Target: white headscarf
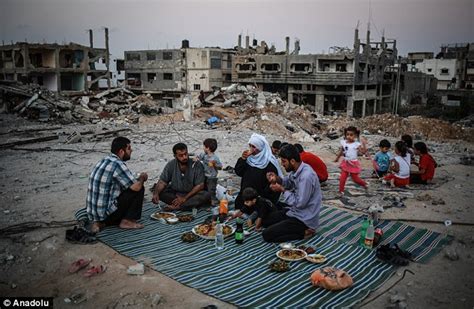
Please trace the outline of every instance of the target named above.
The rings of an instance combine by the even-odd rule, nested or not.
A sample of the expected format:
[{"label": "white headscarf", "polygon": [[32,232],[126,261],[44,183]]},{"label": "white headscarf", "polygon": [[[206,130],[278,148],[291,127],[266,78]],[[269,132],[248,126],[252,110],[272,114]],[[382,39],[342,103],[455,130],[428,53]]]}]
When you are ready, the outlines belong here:
[{"label": "white headscarf", "polygon": [[265,169],[270,161],[276,168],[279,176],[282,176],[282,172],[280,168],[280,164],[276,158],[272,153],[271,149],[265,137],[254,132],[250,138],[248,143],[256,147],[259,151],[259,153],[255,155],[252,155],[247,158],[247,162],[250,166],[255,167],[261,169]]}]

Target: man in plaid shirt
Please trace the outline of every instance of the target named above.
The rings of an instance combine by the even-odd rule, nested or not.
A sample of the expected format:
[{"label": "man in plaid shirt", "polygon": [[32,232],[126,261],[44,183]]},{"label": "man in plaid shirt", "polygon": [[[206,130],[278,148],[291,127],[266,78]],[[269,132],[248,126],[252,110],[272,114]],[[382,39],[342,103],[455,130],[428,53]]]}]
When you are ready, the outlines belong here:
[{"label": "man in plaid shirt", "polygon": [[124,137],[118,137],[113,140],[111,148],[111,154],[106,157],[97,163],[90,175],[86,202],[88,217],[93,222],[92,231],[97,232],[106,226],[117,225],[121,228],[126,229],[137,229],[144,228],[142,224],[136,223],[141,216],[144,194],[144,183],[148,178],[147,173],[140,173],[137,180],[124,162],[131,158],[132,149],[130,140]]}]

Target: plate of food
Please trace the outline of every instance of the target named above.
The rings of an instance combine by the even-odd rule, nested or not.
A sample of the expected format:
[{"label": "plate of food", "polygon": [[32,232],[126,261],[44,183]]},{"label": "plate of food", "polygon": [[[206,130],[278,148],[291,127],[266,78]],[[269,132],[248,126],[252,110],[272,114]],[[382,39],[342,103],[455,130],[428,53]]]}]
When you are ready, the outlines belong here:
[{"label": "plate of food", "polygon": [[178,218],[180,222],[189,222],[195,219],[194,218],[192,215],[188,214],[181,214],[183,215],[178,215],[177,218]]},{"label": "plate of food", "polygon": [[[215,223],[203,223],[205,224],[200,224],[193,227],[192,232],[196,235],[204,239],[210,240],[214,240],[216,232]],[[235,228],[229,225],[223,225],[223,230],[224,238],[230,236],[235,232]]]},{"label": "plate of food", "polygon": [[162,221],[166,221],[169,219],[173,218],[177,218],[176,214],[169,212],[157,212],[150,215],[152,216],[149,216],[153,219]]},{"label": "plate of food", "polygon": [[298,261],[306,258],[307,254],[304,250],[298,249],[283,249],[281,250],[280,250],[276,253],[277,257],[283,260],[288,261]]},{"label": "plate of food", "polygon": [[326,257],[324,255],[318,254],[310,254],[306,256],[306,260],[312,263],[319,264],[324,263],[326,261]]}]

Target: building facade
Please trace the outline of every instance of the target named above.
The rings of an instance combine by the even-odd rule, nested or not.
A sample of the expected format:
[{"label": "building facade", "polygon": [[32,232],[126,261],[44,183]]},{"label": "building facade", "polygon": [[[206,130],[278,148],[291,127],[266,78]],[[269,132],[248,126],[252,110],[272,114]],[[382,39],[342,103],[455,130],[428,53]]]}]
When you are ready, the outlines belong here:
[{"label": "building facade", "polygon": [[386,41],[384,37],[380,42],[371,41],[369,30],[364,44],[359,38],[359,32],[356,28],[353,49],[334,47],[331,54],[299,55],[299,41],[295,41],[295,49],[290,53],[289,46],[289,37],[286,38],[286,52],[275,52],[274,47],[269,48],[261,48],[267,46],[263,41],[259,47],[254,40],[254,48],[249,46],[249,40],[246,36],[246,47],[241,47],[241,37],[239,36],[238,52],[233,61],[232,81],[244,84],[255,84],[263,91],[278,92],[290,102],[298,104],[304,104],[321,114],[342,113],[351,116],[364,116],[390,109],[392,102],[392,75],[384,73],[387,67],[394,64],[397,57],[396,41]]},{"label": "building facade", "polygon": [[65,92],[82,92],[98,88],[99,81],[110,78],[108,67],[102,68],[103,62],[108,61],[107,50],[100,48],[93,48],[73,43],[67,45],[51,44],[44,44],[16,43],[18,44],[0,46],[0,79],[9,80],[15,80],[26,84],[33,83],[41,85],[52,91]]}]

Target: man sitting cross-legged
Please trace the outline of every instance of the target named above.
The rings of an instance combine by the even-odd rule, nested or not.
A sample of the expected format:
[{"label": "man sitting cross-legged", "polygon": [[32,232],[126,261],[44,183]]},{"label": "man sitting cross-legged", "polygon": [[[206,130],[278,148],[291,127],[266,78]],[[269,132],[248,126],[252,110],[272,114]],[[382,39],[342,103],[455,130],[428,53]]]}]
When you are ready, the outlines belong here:
[{"label": "man sitting cross-legged", "polygon": [[177,143],[173,148],[174,159],[167,163],[162,173],[158,182],[155,186],[152,202],[158,204],[160,200],[169,205],[168,210],[187,210],[203,206],[209,206],[211,202],[211,194],[204,190],[205,186],[205,177],[203,165],[189,160],[188,150],[186,145],[182,143]]}]

